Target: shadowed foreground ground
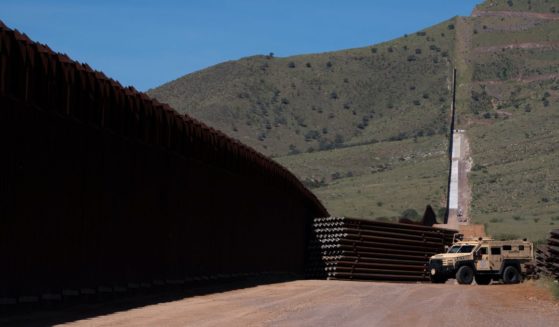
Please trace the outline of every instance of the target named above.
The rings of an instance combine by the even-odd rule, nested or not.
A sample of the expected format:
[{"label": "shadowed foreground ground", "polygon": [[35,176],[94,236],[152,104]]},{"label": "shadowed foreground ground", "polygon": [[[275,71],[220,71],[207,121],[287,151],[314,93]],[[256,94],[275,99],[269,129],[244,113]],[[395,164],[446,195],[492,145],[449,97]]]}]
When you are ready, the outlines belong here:
[{"label": "shadowed foreground ground", "polygon": [[461,286],[450,283],[444,285],[332,281],[305,281],[301,280],[260,286],[186,298],[181,300],[157,304],[68,323],[63,326],[275,326],[476,326],[554,326],[559,320],[559,302],[553,301],[546,291],[529,282],[518,285]]}]

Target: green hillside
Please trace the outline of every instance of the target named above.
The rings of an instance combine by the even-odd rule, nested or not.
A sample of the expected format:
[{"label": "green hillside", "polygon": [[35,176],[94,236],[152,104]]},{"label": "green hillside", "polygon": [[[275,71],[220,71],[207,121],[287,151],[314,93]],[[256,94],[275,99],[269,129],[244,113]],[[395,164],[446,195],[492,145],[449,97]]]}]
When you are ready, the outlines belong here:
[{"label": "green hillside", "polygon": [[559,122],[559,14],[554,14],[554,8],[559,8],[559,1],[555,0],[509,1],[488,1],[478,6],[473,16],[465,21],[471,31],[467,52],[470,65],[461,75],[469,77],[461,86],[470,93],[462,92],[458,108],[460,120],[459,127],[468,130],[472,151],[474,166],[470,181],[473,189],[472,214],[474,221],[487,224],[489,231],[494,234],[510,234],[529,237],[533,239],[544,238],[547,232],[559,222],[559,150],[559,133],[556,127]]},{"label": "green hillside", "polygon": [[408,209],[423,210],[426,204],[432,204],[438,210],[445,205],[450,95],[450,79],[452,67],[458,68],[457,111],[458,128],[467,130],[473,159],[473,169],[470,178],[473,194],[471,215],[474,222],[485,223],[490,233],[496,235],[508,234],[540,239],[559,222],[559,156],[559,133],[555,127],[559,119],[559,0],[495,0],[484,2],[475,8],[471,17],[456,17],[427,29],[379,45],[327,53],[280,58],[264,55],[224,63],[183,77],[150,91],[150,95],[213,126],[271,156],[294,172],[315,192],[333,214],[388,220],[395,219]]},{"label": "green hillside", "polygon": [[453,19],[422,31],[380,45],[328,53],[279,58],[268,56],[256,56],[221,64],[183,77],[150,91],[149,94],[169,104],[181,112],[186,112],[269,155],[276,156],[323,150],[356,144],[363,144],[386,140],[398,140],[419,136],[446,133],[448,120],[450,60],[453,54],[454,34]]},{"label": "green hillside", "polygon": [[331,214],[361,217],[373,217],[384,220],[397,220],[406,209],[416,210],[421,216],[427,204],[432,204],[436,212],[446,204],[446,180],[448,173],[448,158],[446,150],[448,143],[445,136],[438,135],[434,136],[391,142],[385,142],[277,158],[278,162],[296,172],[323,202]]}]

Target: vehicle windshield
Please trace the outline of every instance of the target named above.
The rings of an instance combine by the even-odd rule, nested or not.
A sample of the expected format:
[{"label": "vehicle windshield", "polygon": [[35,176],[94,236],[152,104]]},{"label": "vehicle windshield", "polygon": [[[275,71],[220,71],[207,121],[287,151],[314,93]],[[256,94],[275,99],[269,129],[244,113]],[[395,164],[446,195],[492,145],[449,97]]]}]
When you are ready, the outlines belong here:
[{"label": "vehicle windshield", "polygon": [[449,250],[448,253],[471,253],[474,248],[474,245],[462,245],[464,246],[454,245],[456,246],[452,246]]}]

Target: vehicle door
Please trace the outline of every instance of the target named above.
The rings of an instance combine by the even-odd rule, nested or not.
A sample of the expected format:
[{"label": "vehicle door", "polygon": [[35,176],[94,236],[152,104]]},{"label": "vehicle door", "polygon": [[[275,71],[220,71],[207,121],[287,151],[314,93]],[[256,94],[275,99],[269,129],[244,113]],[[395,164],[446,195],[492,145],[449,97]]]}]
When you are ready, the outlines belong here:
[{"label": "vehicle door", "polygon": [[502,251],[500,246],[491,246],[490,249],[489,258],[489,262],[490,270],[500,270],[502,263]]},{"label": "vehicle door", "polygon": [[476,270],[481,271],[486,271],[491,270],[490,266],[489,255],[489,248],[486,246],[482,246],[476,251],[475,258],[475,264]]}]

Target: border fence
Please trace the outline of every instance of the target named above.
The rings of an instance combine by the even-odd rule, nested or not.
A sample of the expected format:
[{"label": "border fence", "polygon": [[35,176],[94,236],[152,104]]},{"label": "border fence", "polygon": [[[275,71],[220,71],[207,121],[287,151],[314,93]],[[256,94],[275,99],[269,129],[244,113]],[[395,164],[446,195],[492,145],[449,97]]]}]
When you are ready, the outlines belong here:
[{"label": "border fence", "polygon": [[0,210],[0,303],[7,304],[63,299],[68,297],[106,292],[122,292],[164,284],[179,284],[192,279],[213,279],[265,272],[302,273],[312,218],[329,214],[320,202],[294,175],[278,164],[252,149],[190,117],[182,115],[130,87],[124,87],[105,75],[31,40],[25,35],[0,23]]}]

